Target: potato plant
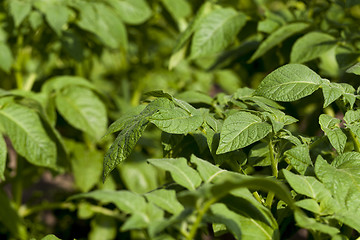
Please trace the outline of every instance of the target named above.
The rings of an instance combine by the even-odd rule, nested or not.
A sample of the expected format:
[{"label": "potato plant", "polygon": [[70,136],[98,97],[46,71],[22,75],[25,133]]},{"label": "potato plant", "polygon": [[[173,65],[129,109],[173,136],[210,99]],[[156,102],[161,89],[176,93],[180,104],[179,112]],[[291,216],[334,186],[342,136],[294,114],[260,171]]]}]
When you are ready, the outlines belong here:
[{"label": "potato plant", "polygon": [[360,230],[359,208],[360,120],[359,105],[360,45],[359,36],[360,2],[356,0],[337,1],[195,0],[5,0],[0,3],[0,211],[0,239],[287,239],[302,231],[311,239],[358,239]]}]

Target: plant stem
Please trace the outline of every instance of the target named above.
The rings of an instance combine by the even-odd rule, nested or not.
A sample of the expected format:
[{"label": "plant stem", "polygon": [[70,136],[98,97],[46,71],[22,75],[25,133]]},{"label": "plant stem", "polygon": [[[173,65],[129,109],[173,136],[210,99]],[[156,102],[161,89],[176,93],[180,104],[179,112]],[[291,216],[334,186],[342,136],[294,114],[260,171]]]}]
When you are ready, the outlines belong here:
[{"label": "plant stem", "polygon": [[202,208],[198,210],[198,214],[194,223],[195,224],[193,224],[188,236],[186,238],[187,240],[191,240],[195,239],[196,234],[199,227],[201,223],[203,217],[208,210],[211,206],[211,205],[217,201],[217,198],[213,198],[211,199],[205,203],[205,204]]},{"label": "plant stem", "polygon": [[354,133],[350,130],[351,131],[349,131],[353,142],[354,148],[356,152],[360,152],[360,144],[358,139]]},{"label": "plant stem", "polygon": [[[276,179],[278,176],[278,161],[276,157],[274,155],[274,148],[271,138],[269,141],[269,153],[271,162],[272,174]],[[265,205],[271,208],[274,197],[275,196],[273,192],[269,192],[267,196]]]},{"label": "plant stem", "polygon": [[14,67],[15,73],[15,77],[18,90],[19,89],[23,89],[23,83],[22,68],[21,63],[22,61],[21,52],[23,44],[23,36],[20,34],[19,33],[17,40],[17,58]]},{"label": "plant stem", "polygon": [[22,203],[23,187],[23,179],[21,176],[23,169],[24,160],[21,156],[17,155],[17,159],[16,176],[14,179],[13,187],[12,192],[13,190],[14,201],[17,208],[21,208],[20,207]]},{"label": "plant stem", "polygon": [[27,79],[25,85],[23,87],[24,90],[29,91],[31,90],[35,81],[37,76],[36,73],[32,73]]}]

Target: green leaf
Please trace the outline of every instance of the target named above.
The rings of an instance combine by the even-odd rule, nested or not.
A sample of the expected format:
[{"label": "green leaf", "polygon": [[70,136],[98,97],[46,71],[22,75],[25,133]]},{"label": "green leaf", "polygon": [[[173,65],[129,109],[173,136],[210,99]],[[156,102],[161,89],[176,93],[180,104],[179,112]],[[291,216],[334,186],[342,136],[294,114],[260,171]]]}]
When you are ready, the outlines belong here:
[{"label": "green leaf", "polygon": [[146,194],[145,195],[148,201],[161,208],[173,214],[179,214],[182,210],[183,212],[184,208],[179,202],[176,197],[176,193],[175,190],[160,189],[158,190],[152,191]]},{"label": "green leaf", "polygon": [[61,115],[73,126],[78,129],[83,131],[99,140],[103,136],[106,131],[107,123],[106,110],[105,106],[101,101],[96,94],[94,94],[91,90],[80,87],[74,87],[63,89],[56,97],[56,106]]},{"label": "green leaf", "polygon": [[322,90],[324,98],[324,101],[323,108],[325,108],[331,104],[333,102],[342,96],[345,92],[343,88],[340,84],[330,82],[329,80],[324,80],[323,78],[323,82],[321,85]]},{"label": "green leaf", "polygon": [[17,212],[12,206],[10,202],[8,197],[2,189],[0,189],[0,221],[3,225],[5,227],[10,230],[12,236],[23,240],[27,240],[28,239],[26,227],[20,218]]},{"label": "green leaf", "polygon": [[194,155],[192,155],[191,158],[191,162],[195,164],[197,166],[197,170],[199,173],[204,182],[210,182],[219,175],[223,173],[226,173],[227,171],[220,168],[212,164],[207,161],[203,160],[199,158]]},{"label": "green leaf", "polygon": [[211,54],[216,53],[222,50],[230,44],[235,38],[237,34],[240,30],[245,24],[246,20],[246,15],[231,8],[220,8],[211,12],[203,18],[201,19],[199,24],[195,32],[192,40],[191,53],[190,57],[194,59],[195,58],[206,56]]},{"label": "green leaf", "polygon": [[290,172],[290,171],[284,169],[282,170],[287,181],[292,188],[298,193],[306,196],[318,201],[327,201],[330,197],[331,199],[331,194],[328,189],[326,189],[324,185],[314,177],[298,175]]},{"label": "green leaf", "polygon": [[147,204],[144,198],[140,195],[124,190],[117,191],[109,190],[96,190],[91,192],[78,194],[72,196],[68,199],[71,200],[86,198],[90,198],[98,201],[104,204],[113,203],[117,208],[126,213],[134,213],[144,211]]},{"label": "green leaf", "polygon": [[95,86],[90,82],[84,78],[76,76],[58,76],[50,79],[45,82],[42,86],[41,91],[49,93],[53,91],[59,91],[67,87],[73,87],[77,86],[81,87],[88,88],[95,91],[97,90]]},{"label": "green leaf", "polygon": [[323,183],[327,189],[329,189],[336,202],[336,206],[333,207],[338,210],[335,215],[336,218],[358,231],[360,230],[360,211],[359,207],[360,191],[360,153],[354,152],[348,152],[336,157],[330,166],[320,155],[317,159],[315,166],[315,171],[316,175]]},{"label": "green leaf", "polygon": [[0,58],[0,69],[1,69],[6,72],[9,73],[12,65],[14,61],[13,55],[9,46],[4,42],[0,41],[0,53],[1,51]]},{"label": "green leaf", "polygon": [[307,145],[301,145],[292,148],[288,150],[284,153],[286,157],[289,161],[292,167],[293,166],[300,174],[304,175],[308,167],[313,165],[313,164],[310,157],[309,148]]},{"label": "green leaf", "polygon": [[292,49],[290,58],[292,63],[302,63],[310,61],[318,57],[331,49],[336,46],[336,42],[334,37],[328,34],[319,32],[309,32],[297,40],[293,46]]},{"label": "green leaf", "polygon": [[175,182],[184,187],[190,190],[195,190],[200,184],[202,180],[201,179],[199,175],[195,170],[188,166],[187,161],[185,158],[175,158],[173,159],[150,159],[148,160],[151,164],[164,170],[169,171],[171,175]]},{"label": "green leaf", "polygon": [[93,2],[77,1],[72,3],[80,13],[80,19],[77,23],[79,27],[90,32],[94,34],[107,46],[112,48],[116,48],[123,47],[123,49],[127,49],[127,34],[126,29],[123,23],[120,18],[115,12],[115,8],[113,8],[100,2]]},{"label": "green leaf", "polygon": [[312,212],[317,214],[319,215],[323,214],[321,212],[321,209],[319,205],[316,200],[312,199],[302,199],[304,200],[297,201],[295,204],[299,207]]},{"label": "green leaf", "polygon": [[317,231],[320,232],[327,234],[331,236],[338,234],[340,232],[339,229],[336,228],[328,225],[317,222],[315,219],[307,217],[304,213],[299,211],[295,211],[295,214],[294,212],[296,222],[300,227],[311,230],[317,232]]},{"label": "green leaf", "polygon": [[360,63],[356,63],[356,64],[346,70],[347,73],[352,73],[358,75],[360,75]]},{"label": "green leaf", "polygon": [[76,186],[83,192],[88,192],[92,188],[98,183],[102,173],[102,160],[103,156],[102,152],[98,151],[94,149],[89,149],[83,144],[78,143],[74,141],[68,141],[67,146],[67,150],[72,149],[70,150],[71,160],[71,164],[72,170],[74,174],[75,182]]},{"label": "green leaf", "polygon": [[279,28],[274,32],[267,37],[260,45],[259,47],[249,60],[249,62],[252,62],[263,55],[271,49],[291,36],[304,30],[309,27],[309,23],[304,23],[298,22],[300,23],[291,23],[283,26]]},{"label": "green leaf", "polygon": [[211,218],[214,222],[219,223],[223,223],[227,228],[235,237],[237,239],[249,240],[256,239],[270,239],[268,240],[278,239],[278,237],[275,237],[274,234],[275,229],[270,226],[264,222],[260,220],[252,218],[252,216],[238,214],[228,209],[228,208],[225,204],[218,203],[211,205],[211,214],[212,212]]},{"label": "green leaf", "polygon": [[54,169],[58,169],[57,160],[57,153],[56,144],[50,139],[45,130],[38,115],[32,110],[26,107],[13,103],[11,103],[0,109],[0,123],[4,128],[12,143],[16,151],[30,162],[35,165],[49,167]]},{"label": "green leaf", "polygon": [[173,109],[161,109],[150,117],[150,122],[154,124],[163,131],[170,133],[177,134],[187,134],[193,132],[201,126],[203,122],[203,119],[201,115],[191,115],[186,111],[180,108],[175,108]]},{"label": "green leaf", "polygon": [[265,122],[260,118],[250,113],[246,112],[236,112],[225,119],[220,135],[220,141],[219,146],[216,153],[219,154],[228,152],[242,148],[247,146],[255,142],[264,138],[267,134],[271,132],[271,125]]},{"label": "green leaf", "polygon": [[346,121],[346,125],[351,131],[352,132],[358,137],[360,137],[360,110],[349,110],[345,113],[344,120]]},{"label": "green leaf", "polygon": [[249,153],[249,158],[248,156],[249,162],[249,164],[252,166],[270,166],[271,164],[271,160],[270,156],[269,147],[267,143],[264,143],[260,142],[252,147]]},{"label": "green leaf", "polygon": [[59,35],[61,35],[62,30],[64,26],[67,22],[72,12],[70,9],[66,7],[67,6],[60,1],[53,0],[55,1],[41,0],[37,0],[34,2],[34,6],[42,12],[45,16],[46,20],[52,29]]},{"label": "green leaf", "polygon": [[109,1],[109,2],[124,22],[128,24],[132,24],[136,25],[144,23],[144,22],[150,18],[152,14],[151,10],[149,6],[145,0],[122,0],[118,1],[114,0]]},{"label": "green leaf", "polygon": [[106,239],[115,239],[116,236],[118,231],[117,222],[115,218],[101,214],[97,214],[94,219],[93,218],[90,224],[91,226],[91,230],[89,233],[88,238],[89,240]]},{"label": "green leaf", "polygon": [[346,134],[339,128],[338,124],[340,124],[340,119],[334,118],[325,114],[321,114],[319,118],[319,122],[322,130],[324,131],[333,147],[341,154],[344,150],[346,144],[347,138]]},{"label": "green leaf", "polygon": [[15,27],[19,27],[20,25],[23,21],[29,14],[31,11],[32,6],[30,2],[16,0],[13,0],[9,1],[9,6],[10,14],[11,14],[13,18],[15,23]]},{"label": "green leaf", "polygon": [[303,65],[297,64],[288,64],[279,68],[272,72],[263,79],[255,93],[255,94],[263,96],[271,99],[277,101],[282,101],[287,102],[294,101],[307,96],[311,94],[319,88],[321,83],[321,77],[316,73],[307,67]]},{"label": "green leaf", "polygon": [[5,141],[4,138],[0,132],[0,180],[4,181],[5,179],[4,172],[6,167],[7,153],[7,146]]},{"label": "green leaf", "polygon": [[130,154],[132,150],[143,133],[145,129],[149,122],[148,118],[155,113],[159,109],[174,108],[174,104],[170,100],[166,98],[159,98],[147,105],[147,106],[138,116],[135,121],[128,121],[113,143],[110,148],[107,152],[104,159],[103,176],[103,180],[104,182],[107,176],[115,167],[126,159]]},{"label": "green leaf", "polygon": [[47,235],[40,240],[61,240],[61,239],[52,234],[49,234]]},{"label": "green leaf", "polygon": [[175,20],[179,20],[186,17],[190,15],[192,11],[190,3],[185,0],[179,0],[175,1],[171,0],[161,0],[167,10],[172,16]]},{"label": "green leaf", "polygon": [[176,98],[187,102],[190,103],[204,103],[210,105],[212,104],[213,99],[207,94],[201,92],[195,91],[185,91],[176,95]]}]

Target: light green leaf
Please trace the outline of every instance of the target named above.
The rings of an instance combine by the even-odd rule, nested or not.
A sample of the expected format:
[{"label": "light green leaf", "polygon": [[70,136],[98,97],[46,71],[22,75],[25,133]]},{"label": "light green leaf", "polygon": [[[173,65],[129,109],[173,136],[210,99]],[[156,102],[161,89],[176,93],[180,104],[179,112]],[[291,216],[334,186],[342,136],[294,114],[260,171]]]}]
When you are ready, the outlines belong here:
[{"label": "light green leaf", "polygon": [[272,72],[263,79],[255,93],[255,94],[259,95],[264,96],[273,100],[278,101],[282,101],[287,102],[294,101],[307,96],[311,94],[319,88],[321,83],[321,77],[316,73],[307,67],[303,65],[297,64],[288,64],[279,68]]},{"label": "light green leaf", "polygon": [[324,101],[323,108],[325,108],[328,106],[333,102],[342,96],[345,92],[343,88],[340,84],[330,82],[329,80],[323,80],[323,82],[321,85],[322,90],[324,98]]},{"label": "light green leaf", "polygon": [[117,48],[122,47],[125,49],[127,48],[127,33],[124,25],[119,16],[114,12],[114,8],[99,2],[93,2],[91,3],[83,1],[77,1],[73,3],[80,12],[80,20],[77,22],[78,26],[85,30],[89,31],[96,35],[103,43],[109,47],[113,48]]},{"label": "light green leaf", "polygon": [[34,6],[42,12],[45,16],[46,20],[52,29],[59,35],[61,35],[62,30],[64,26],[67,22],[71,14],[71,10],[64,4],[60,1],[37,0],[34,2]]},{"label": "light green leaf", "polygon": [[204,103],[210,105],[212,104],[213,99],[207,94],[201,92],[195,91],[185,91],[176,95],[176,98],[187,102],[190,103]]},{"label": "light green leaf", "polygon": [[360,64],[359,62],[357,63],[351,67],[346,70],[347,73],[352,73],[358,75],[360,75]]},{"label": "light green leaf", "polygon": [[331,49],[336,46],[336,42],[334,37],[328,34],[319,32],[309,32],[297,40],[293,46],[292,49],[290,58],[292,63],[302,63],[310,61],[318,57]]},{"label": "light green leaf", "polygon": [[255,142],[264,138],[267,134],[271,132],[271,125],[263,121],[257,116],[247,112],[236,112],[225,119],[220,135],[220,141],[219,146],[216,153],[219,154],[228,152],[242,148],[247,146]]},{"label": "light green leaf", "polygon": [[95,86],[90,82],[84,78],[76,76],[58,76],[50,79],[45,82],[42,86],[41,91],[44,92],[50,93],[52,91],[59,91],[67,87],[73,87],[78,86],[86,88],[88,88],[95,91],[97,90]]},{"label": "light green leaf", "polygon": [[49,234],[47,235],[40,240],[61,240],[61,239],[52,234]]},{"label": "light green leaf", "polygon": [[310,157],[309,148],[307,145],[301,145],[292,148],[288,150],[284,153],[286,157],[290,163],[300,174],[304,175],[308,167],[313,165],[313,164]]},{"label": "light green leaf", "polygon": [[71,149],[70,152],[71,164],[72,170],[74,174],[75,182],[76,186],[83,192],[88,192],[92,188],[98,183],[102,173],[102,162],[103,156],[102,152],[95,150],[96,149],[90,150],[83,144],[78,143],[74,141],[68,141],[67,146],[67,150]]},{"label": "light green leaf", "polygon": [[9,230],[12,235],[13,236],[17,238],[22,240],[26,240],[28,239],[27,232],[26,228],[19,216],[17,212],[13,207],[10,202],[8,197],[2,189],[0,189],[0,221],[3,225],[3,226]]},{"label": "light green leaf", "polygon": [[106,131],[107,123],[107,115],[105,105],[101,101],[98,96],[91,91],[91,90],[80,87],[73,87],[64,89],[56,96],[56,106],[61,115],[73,126],[78,129],[83,131],[96,138],[99,139],[103,136]]},{"label": "light green leaf", "polygon": [[15,27],[19,27],[20,25],[23,21],[29,14],[31,12],[31,8],[32,6],[30,2],[24,1],[15,0],[11,0],[10,2],[9,0],[9,9],[11,14],[13,18],[15,23]]},{"label": "light green leaf", "polygon": [[226,205],[221,203],[217,203],[212,205],[210,209],[212,213],[211,218],[214,222],[219,223],[223,223],[227,228],[235,237],[235,238],[239,240],[241,239],[245,240],[262,239],[269,239],[267,240],[279,239],[276,237],[274,237],[274,231],[276,230],[264,222],[256,219],[252,218],[252,216],[238,214],[228,209]]},{"label": "light green leaf", "polygon": [[5,42],[0,41],[0,69],[1,69],[6,72],[9,73],[9,72],[14,61],[13,55],[10,48],[9,47]]},{"label": "light green leaf", "polygon": [[56,144],[50,139],[45,130],[38,115],[32,110],[26,107],[13,103],[7,105],[0,109],[0,123],[4,128],[12,143],[16,151],[30,162],[35,165],[49,167],[57,170],[57,153]]},{"label": "light green leaf", "polygon": [[[358,232],[360,229],[360,211],[359,207],[360,203],[360,153],[354,152],[348,152],[336,157],[330,166],[320,155],[317,159],[315,166],[315,171],[316,175],[323,183],[327,189],[329,189],[336,202],[336,206],[334,207],[337,211],[334,217],[357,230]],[[345,216],[349,214],[354,217],[352,219]]]},{"label": "light green leaf", "polygon": [[118,208],[122,211],[129,213],[133,213],[140,212],[145,210],[147,204],[144,198],[140,195],[124,190],[117,191],[109,190],[96,190],[91,192],[78,194],[72,196],[68,199],[71,200],[86,198],[90,198],[98,201],[104,204],[113,203]]},{"label": "light green leaf", "polygon": [[161,208],[173,214],[179,214],[182,210],[183,212],[184,208],[179,202],[176,197],[176,193],[175,190],[160,189],[158,190],[152,191],[146,194],[145,195],[148,201]]},{"label": "light green leaf", "polygon": [[351,131],[352,132],[358,137],[360,137],[360,110],[349,110],[345,113],[344,120],[346,121],[346,125]]},{"label": "light green leaf", "polygon": [[7,156],[7,146],[5,141],[1,133],[0,134],[0,180],[5,180],[4,171],[5,171]]},{"label": "light green leaf", "polygon": [[319,205],[316,200],[312,199],[302,199],[304,200],[297,201],[295,204],[299,207],[312,212],[320,215],[322,214],[321,211],[321,209]]},{"label": "light green leaf", "polygon": [[89,233],[88,238],[89,240],[108,239],[115,239],[116,235],[118,231],[117,223],[115,219],[115,218],[101,214],[97,214],[92,220],[90,224],[91,226],[91,230]]},{"label": "light green leaf", "polygon": [[331,194],[328,189],[326,189],[324,185],[314,177],[308,176],[304,176],[295,174],[289,171],[284,169],[285,170],[282,170],[287,181],[292,188],[298,193],[306,196],[318,201],[327,201],[330,197],[331,199]]},{"label": "light green leaf", "polygon": [[204,182],[210,182],[219,175],[223,173],[228,172],[212,164],[207,161],[203,160],[199,158],[194,155],[192,155],[191,158],[191,162],[195,164],[197,166],[197,170],[199,173]]},{"label": "light green leaf", "polygon": [[315,219],[307,217],[304,213],[296,210],[294,214],[296,222],[300,227],[311,230],[317,232],[317,231],[320,232],[327,234],[331,236],[338,234],[340,232],[339,229],[336,228],[328,225],[317,222]]},{"label": "light green leaf", "polygon": [[124,22],[128,24],[132,24],[136,25],[141,24],[150,18],[152,14],[151,10],[149,6],[145,0],[122,0],[118,1],[114,0],[109,1],[109,2]]},{"label": "light green leaf", "polygon": [[249,164],[252,166],[270,166],[271,164],[271,160],[270,156],[269,147],[267,143],[264,143],[260,142],[252,147],[249,153]]},{"label": "light green leaf", "polygon": [[309,27],[309,23],[304,23],[298,22],[300,23],[291,23],[283,26],[279,28],[274,32],[260,44],[259,48],[256,51],[252,56],[249,61],[252,62],[263,55],[271,49],[291,36],[304,30]]},{"label": "light green leaf", "polygon": [[178,20],[186,17],[190,15],[192,11],[191,6],[189,2],[185,0],[179,0],[175,1],[171,0],[162,0],[161,2],[163,3],[165,7],[175,20]]},{"label": "light green leaf", "polygon": [[177,134],[187,134],[194,131],[200,127],[203,122],[203,119],[201,115],[191,115],[186,111],[180,108],[175,108],[173,109],[161,109],[150,117],[150,122],[154,124],[163,131],[170,133]]},{"label": "light green leaf", "polygon": [[199,24],[196,29],[192,40],[191,52],[190,57],[194,59],[195,58],[206,56],[211,54],[216,53],[222,50],[230,44],[235,38],[237,34],[240,30],[245,24],[246,20],[246,15],[231,8],[220,8],[211,12],[203,18],[201,19]]},{"label": "light green leaf", "polygon": [[322,130],[324,131],[333,147],[341,154],[344,150],[346,144],[347,138],[346,134],[339,128],[338,124],[340,124],[340,119],[334,118],[325,114],[321,114],[319,118],[319,122]]},{"label": "light green leaf", "polygon": [[171,175],[175,182],[184,187],[190,190],[195,190],[200,184],[202,180],[201,179],[198,173],[187,164],[187,160],[184,158],[176,158],[174,159],[149,159],[148,161],[155,166],[170,172]]}]

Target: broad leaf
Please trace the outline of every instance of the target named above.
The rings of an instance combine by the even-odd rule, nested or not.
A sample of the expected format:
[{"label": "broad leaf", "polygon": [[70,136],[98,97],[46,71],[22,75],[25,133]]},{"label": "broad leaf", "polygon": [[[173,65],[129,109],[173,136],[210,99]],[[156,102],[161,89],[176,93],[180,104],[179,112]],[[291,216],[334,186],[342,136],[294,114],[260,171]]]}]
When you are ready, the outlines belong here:
[{"label": "broad leaf", "polygon": [[150,117],[150,122],[154,124],[163,131],[170,133],[177,134],[187,134],[194,131],[200,127],[203,122],[203,119],[201,115],[196,115],[192,116],[186,111],[180,108],[176,108],[172,109],[161,109]]},{"label": "broad leaf", "polygon": [[140,24],[146,21],[146,20],[150,18],[152,13],[150,8],[145,0],[122,0],[118,1],[114,0],[109,1],[109,2],[125,23],[129,24],[133,24],[135,25]]},{"label": "broad leaf", "polygon": [[146,208],[147,203],[143,197],[137,194],[128,191],[122,190],[118,191],[108,190],[96,190],[91,192],[78,194],[72,196],[68,199],[71,200],[86,198],[90,198],[98,201],[103,204],[113,203],[118,208],[122,211],[128,213],[132,213],[144,211]]},{"label": "broad leaf", "polygon": [[92,220],[90,224],[91,226],[91,230],[88,235],[88,239],[90,240],[103,239],[115,239],[118,231],[117,226],[117,222],[115,218],[101,214],[97,214]]},{"label": "broad leaf", "polygon": [[212,214],[211,216],[211,220],[218,223],[223,223],[227,228],[238,240],[242,239],[246,240],[261,239],[267,239],[271,240],[280,238],[274,236],[275,232],[273,228],[262,221],[252,218],[253,216],[244,215],[238,214],[228,209],[228,207],[224,204],[218,203],[212,205],[210,209]]},{"label": "broad leaf", "polygon": [[303,65],[297,64],[288,64],[279,68],[272,72],[263,79],[255,93],[269,98],[276,101],[283,101],[285,102],[294,101],[307,96],[311,94],[319,88],[321,83],[321,77],[313,71],[307,67]]},{"label": "broad leaf", "polygon": [[175,215],[180,213],[184,208],[179,202],[176,197],[176,193],[175,190],[160,189],[158,190],[152,191],[146,194],[145,195],[148,201],[161,208]]},{"label": "broad leaf", "polygon": [[12,143],[16,151],[30,162],[35,165],[49,167],[57,170],[57,153],[56,144],[50,139],[45,130],[38,115],[32,110],[26,107],[13,103],[14,104],[9,104],[0,109],[0,123],[4,128]]},{"label": "broad leaf", "polygon": [[192,11],[190,3],[185,0],[179,0],[175,1],[171,0],[162,0],[161,2],[163,3],[165,7],[169,12],[175,20],[179,20],[186,17],[190,15]]},{"label": "broad leaf", "polygon": [[321,232],[327,234],[328,234],[331,236],[338,234],[340,232],[339,229],[336,228],[328,225],[317,222],[314,218],[310,218],[306,216],[303,212],[297,211],[294,212],[296,222],[300,227],[311,230],[317,232]]},{"label": "broad leaf", "polygon": [[360,75],[360,63],[356,63],[356,64],[346,70],[347,73],[352,73],[358,75]]},{"label": "broad leaf", "polygon": [[192,40],[191,53],[190,58],[196,58],[206,56],[217,52],[222,50],[232,42],[237,34],[244,25],[246,21],[246,15],[237,12],[231,8],[220,8],[213,11],[204,17],[199,24],[197,29],[195,32]]},{"label": "broad leaf", "polygon": [[96,138],[99,139],[103,136],[106,131],[107,121],[106,114],[106,109],[104,105],[101,101],[96,94],[94,94],[91,90],[79,87],[75,87],[63,89],[56,97],[56,106],[61,115],[73,126],[78,129],[83,131]]},{"label": "broad leaf", "polygon": [[5,42],[0,41],[0,53],[1,51],[0,58],[0,69],[8,73],[9,72],[14,61],[14,58],[10,48]]},{"label": "broad leaf", "polygon": [[92,90],[96,91],[96,87],[90,82],[84,78],[76,76],[58,76],[50,79],[45,82],[42,86],[41,91],[44,92],[50,93],[52,91],[59,91],[67,87],[73,87],[78,86],[91,89]]},{"label": "broad leaf", "polygon": [[347,152],[335,158],[330,166],[321,156],[318,157],[315,166],[315,171],[316,175],[323,183],[327,189],[329,189],[337,203],[336,204],[337,214],[334,216],[348,225],[354,228],[358,231],[360,230],[360,190],[360,153],[354,152]]},{"label": "broad leaf", "polygon": [[290,163],[290,165],[294,167],[300,174],[304,175],[308,167],[313,165],[310,157],[309,148],[307,145],[302,145],[291,148],[284,153],[286,157]]},{"label": "broad leaf", "polygon": [[174,104],[170,100],[166,98],[159,98],[149,104],[137,117],[134,121],[126,121],[126,125],[121,126],[122,130],[118,135],[114,142],[109,149],[106,154],[104,159],[103,180],[104,182],[106,177],[115,167],[126,159],[130,154],[132,150],[143,133],[145,129],[149,122],[148,118],[149,119],[157,110],[161,109],[174,108]]},{"label": "broad leaf", "polygon": [[343,153],[347,139],[347,137],[345,133],[339,128],[338,124],[340,124],[340,119],[334,118],[325,114],[321,114],[319,118],[319,122],[322,130],[324,131],[333,147],[337,150],[340,154]]},{"label": "broad leaf", "polygon": [[195,190],[200,184],[202,180],[201,179],[198,173],[187,164],[187,160],[184,158],[176,158],[174,159],[150,159],[148,160],[151,164],[160,168],[164,170],[169,171],[171,175],[175,182],[184,187],[190,190]]},{"label": "broad leaf", "polygon": [[207,161],[203,160],[199,158],[194,155],[192,155],[191,158],[191,162],[197,165],[197,170],[199,173],[204,182],[210,182],[219,175],[223,173],[226,173],[227,171],[220,168],[212,164]]},{"label": "broad leaf", "polygon": [[297,40],[292,48],[290,59],[291,57],[291,62],[296,63],[302,63],[310,61],[318,57],[331,49],[336,45],[335,38],[329,34],[318,32],[310,32],[305,35]]},{"label": "broad leaf", "polygon": [[247,146],[255,142],[264,138],[267,134],[271,132],[271,125],[265,122],[257,116],[247,112],[236,112],[228,117],[224,122],[220,135],[220,141],[219,146],[216,153],[219,154],[228,152],[242,148]]},{"label": "broad leaf", "polygon": [[5,141],[4,138],[0,132],[0,180],[5,180],[4,171],[5,171],[7,156],[7,146]]},{"label": "broad leaf", "polygon": [[309,24],[305,23],[290,23],[279,28],[274,32],[260,44],[260,45],[249,61],[251,62],[255,60],[263,55],[271,49],[291,36],[304,30],[309,27]]},{"label": "broad leaf", "polygon": [[352,132],[358,137],[360,137],[360,110],[349,110],[345,113],[344,120],[346,121],[346,125],[351,131]]},{"label": "broad leaf", "polygon": [[17,26],[18,28],[23,21],[29,14],[31,11],[32,6],[30,2],[17,0],[12,0],[10,1],[9,2],[9,9],[12,16],[14,20],[16,28]]},{"label": "broad leaf", "polygon": [[333,83],[328,80],[323,80],[323,82],[321,85],[322,90],[324,98],[324,101],[323,108],[325,108],[331,104],[333,102],[342,96],[345,92],[343,88],[340,84],[336,83]]},{"label": "broad leaf", "polygon": [[290,172],[290,171],[284,169],[283,172],[285,177],[287,181],[294,190],[298,193],[304,195],[313,199],[317,201],[327,201],[330,197],[331,199],[331,194],[328,189],[326,189],[324,185],[314,177],[298,175]]},{"label": "broad leaf", "polygon": [[49,234],[47,235],[40,240],[61,240],[61,239],[57,237],[53,234]]}]

